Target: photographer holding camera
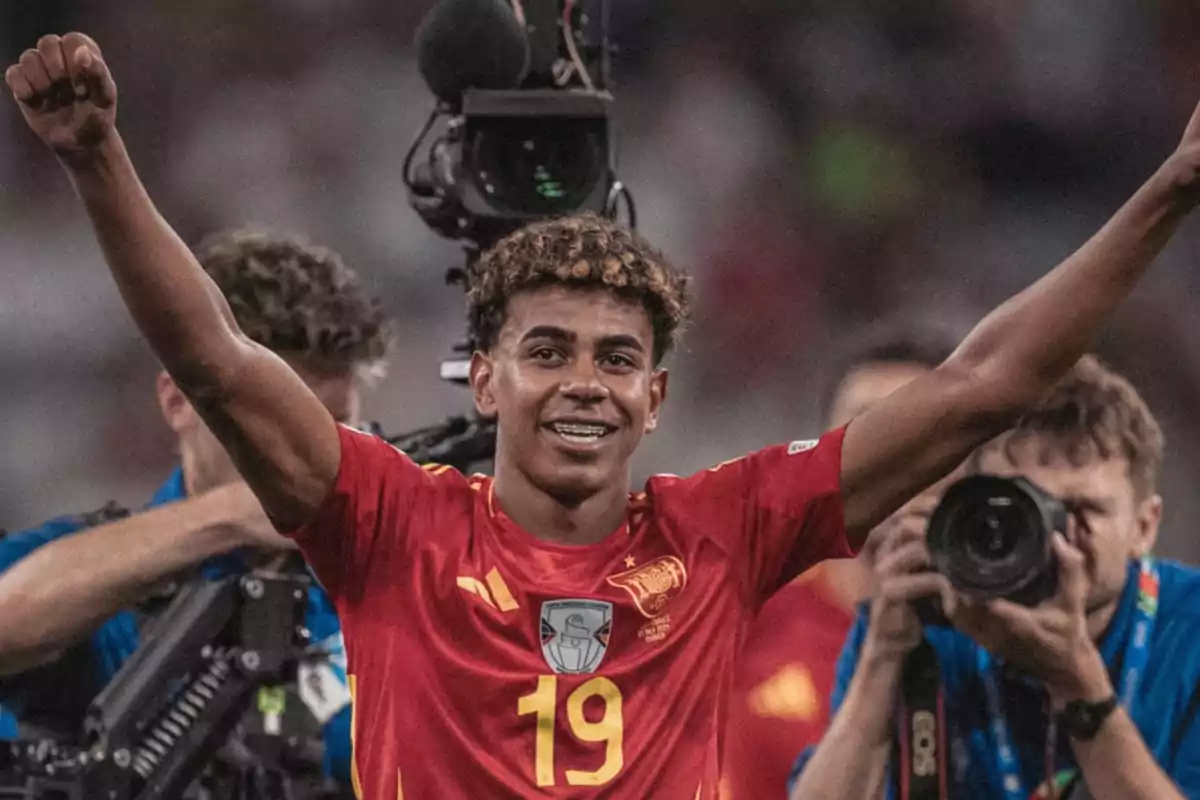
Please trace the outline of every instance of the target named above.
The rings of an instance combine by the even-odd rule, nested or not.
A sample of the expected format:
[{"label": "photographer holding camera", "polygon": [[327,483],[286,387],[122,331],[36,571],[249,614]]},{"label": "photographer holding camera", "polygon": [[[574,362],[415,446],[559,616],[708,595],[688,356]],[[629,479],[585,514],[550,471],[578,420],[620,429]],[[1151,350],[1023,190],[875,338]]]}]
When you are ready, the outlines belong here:
[{"label": "photographer holding camera", "polygon": [[[861,612],[844,648],[833,702],[837,714],[821,744],[798,760],[792,786],[792,798],[960,797],[965,798],[1094,797],[1100,800],[1197,796],[1200,791],[1200,728],[1195,719],[1200,697],[1200,619],[1195,610],[1200,571],[1149,557],[1158,532],[1163,502],[1154,489],[1164,440],[1157,421],[1130,383],[1091,357],[1084,357],[1031,415],[973,456],[973,473],[1026,479],[1030,485],[975,477],[951,487],[930,521],[928,548],[924,525],[875,531],[865,551],[874,575],[874,601]],[[940,675],[914,691],[936,694],[941,719],[907,714],[914,653],[933,652]],[[1017,563],[1026,571],[1019,588],[1009,584],[1002,592],[987,583]],[[929,599],[938,599],[957,631],[931,619],[919,610]],[[955,549],[947,549],[939,539],[945,525],[958,526]],[[1042,555],[1027,542],[1045,543]]]},{"label": "photographer holding camera", "polygon": [[[258,501],[238,475],[229,456],[173,380],[164,372],[158,378],[155,392],[165,420],[177,437],[180,464],[141,513],[130,515],[112,506],[94,514],[62,518],[0,539],[0,714],[8,719],[4,738],[37,735],[69,740],[82,734],[84,710],[136,650],[152,616],[145,601],[161,593],[163,585],[235,575],[295,551],[290,542],[276,533]],[[248,230],[214,236],[198,247],[197,258],[248,336],[288,361],[334,418],[357,425],[362,385],[383,366],[390,346],[390,326],[376,299],[367,296],[356,275],[336,253],[292,238]],[[330,653],[330,663],[314,667],[313,675],[324,695],[325,705],[312,708],[312,719],[300,715],[305,733],[317,737],[323,728],[325,776],[348,788],[350,771],[349,710],[339,621],[325,592],[314,583],[309,591],[305,624],[316,646]]]}]

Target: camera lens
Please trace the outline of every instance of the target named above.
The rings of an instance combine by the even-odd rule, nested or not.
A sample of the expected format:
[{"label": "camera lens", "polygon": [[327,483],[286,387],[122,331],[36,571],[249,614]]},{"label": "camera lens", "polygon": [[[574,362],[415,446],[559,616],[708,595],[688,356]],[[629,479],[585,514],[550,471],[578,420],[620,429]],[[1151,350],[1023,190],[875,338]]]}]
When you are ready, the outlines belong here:
[{"label": "camera lens", "polygon": [[1065,529],[1065,511],[1057,500],[1026,480],[980,475],[961,480],[949,488],[931,518],[928,530],[928,543],[934,567],[948,578],[957,589],[980,595],[1038,602],[1053,583],[1054,572],[1049,540],[1055,530]]},{"label": "camera lens", "polygon": [[553,126],[540,119],[493,119],[467,143],[473,168],[470,176],[479,191],[497,208],[507,212],[535,216],[568,213],[584,206],[598,184],[605,180],[607,164],[603,146],[591,121],[568,119],[555,120]]},{"label": "camera lens", "polygon": [[1016,553],[1021,538],[1020,527],[1023,521],[1019,512],[1014,509],[1009,499],[1004,497],[988,497],[986,505],[965,508],[958,532],[963,539],[964,555],[977,562],[992,563],[1008,561]]}]

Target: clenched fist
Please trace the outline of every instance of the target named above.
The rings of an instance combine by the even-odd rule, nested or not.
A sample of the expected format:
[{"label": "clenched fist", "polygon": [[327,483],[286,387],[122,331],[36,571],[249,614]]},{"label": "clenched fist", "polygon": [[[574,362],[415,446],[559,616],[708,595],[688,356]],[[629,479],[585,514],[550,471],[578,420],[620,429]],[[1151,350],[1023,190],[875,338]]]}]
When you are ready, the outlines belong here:
[{"label": "clenched fist", "polygon": [[5,79],[30,127],[61,159],[85,159],[107,139],[114,129],[117,100],[116,87],[97,44],[83,33],[69,33],[64,36],[48,35],[41,38],[36,48],[24,51],[18,62],[7,69]]}]

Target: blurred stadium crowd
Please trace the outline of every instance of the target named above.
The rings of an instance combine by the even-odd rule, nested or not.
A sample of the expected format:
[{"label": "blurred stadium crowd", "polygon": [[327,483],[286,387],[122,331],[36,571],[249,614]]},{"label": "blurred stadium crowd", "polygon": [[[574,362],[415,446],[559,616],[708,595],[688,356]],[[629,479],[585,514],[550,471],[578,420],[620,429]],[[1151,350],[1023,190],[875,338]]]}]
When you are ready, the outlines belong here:
[{"label": "blurred stadium crowd", "polygon": [[[640,472],[690,471],[759,445],[815,432],[824,367],[845,333],[882,316],[912,315],[963,331],[991,306],[1032,281],[1082,242],[1169,152],[1200,88],[1200,17],[1186,0],[1134,3],[1111,0],[948,0],[779,3],[765,0],[614,0],[620,174],[638,198],[641,229],[697,277],[698,318],[675,367],[667,423],[642,458]],[[386,299],[402,327],[395,365],[368,399],[367,414],[395,434],[469,407],[466,392],[437,380],[438,363],[462,335],[461,297],[442,283],[442,272],[462,261],[458,247],[431,234],[408,206],[401,178],[402,155],[433,102],[416,72],[411,35],[430,2],[354,0],[330,6],[311,0],[107,3],[41,0],[0,5],[0,42],[8,62],[45,31],[87,30],[100,40],[123,88],[122,128],[152,193],[174,225],[193,241],[215,229],[249,222],[303,232],[340,250]],[[0,340],[0,525],[15,529],[60,512],[145,497],[173,459],[151,392],[155,362],[129,322],[65,178],[9,107],[0,139]],[[1200,465],[1200,329],[1192,313],[1200,292],[1200,228],[1187,227],[1110,329],[1099,351],[1143,390],[1172,443],[1161,490],[1171,500],[1159,551],[1168,557],[1197,558],[1192,521],[1200,507],[1190,484]]]}]

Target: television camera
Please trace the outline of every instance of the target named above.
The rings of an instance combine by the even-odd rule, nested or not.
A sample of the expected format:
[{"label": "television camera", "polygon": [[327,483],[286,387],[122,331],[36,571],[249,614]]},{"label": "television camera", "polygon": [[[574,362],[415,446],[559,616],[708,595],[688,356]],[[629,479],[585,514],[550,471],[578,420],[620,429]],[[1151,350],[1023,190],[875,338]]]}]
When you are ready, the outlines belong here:
[{"label": "television camera", "polygon": [[[432,230],[449,239],[463,241],[467,267],[447,270],[447,283],[465,287],[470,265],[491,245],[528,222],[588,211],[615,219],[624,205],[629,227],[636,227],[636,210],[631,193],[617,178],[611,128],[609,0],[441,0],[424,19],[416,37],[420,71],[438,101],[407,153],[403,168],[411,205]],[[476,344],[467,338],[441,366],[442,379],[465,385],[468,359]]]}]

